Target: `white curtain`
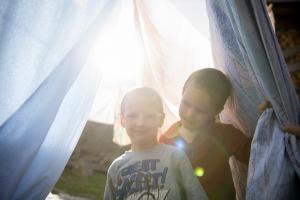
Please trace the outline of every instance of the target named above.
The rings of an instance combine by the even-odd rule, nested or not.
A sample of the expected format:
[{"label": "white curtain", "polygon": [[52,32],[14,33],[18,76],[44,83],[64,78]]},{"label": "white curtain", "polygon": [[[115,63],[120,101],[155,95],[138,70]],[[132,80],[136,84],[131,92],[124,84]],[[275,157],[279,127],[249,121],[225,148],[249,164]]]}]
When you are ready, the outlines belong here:
[{"label": "white curtain", "polygon": [[[288,122],[296,124],[299,124],[299,102],[280,48],[267,14],[266,7],[266,2],[262,0],[241,1],[237,0],[227,1],[213,1],[207,0],[214,56],[216,65],[226,72],[234,85],[238,105],[237,109],[229,109],[231,115],[226,115],[235,122],[239,122],[239,124],[249,135],[253,135],[249,165],[246,198],[251,200],[268,199],[299,199],[300,151],[300,144],[296,137],[290,134],[286,134],[281,130],[284,124]],[[260,117],[258,111],[258,106],[264,99],[268,99],[274,108],[266,110]]]},{"label": "white curtain", "polygon": [[206,13],[205,1],[176,1],[172,0],[168,1],[150,0],[134,0],[130,1],[122,1],[118,10],[116,10],[111,19],[111,26],[107,27],[107,32],[103,31],[100,37],[102,41],[106,41],[108,45],[99,45],[98,51],[108,59],[99,61],[101,66],[106,67],[102,71],[103,78],[100,86],[100,90],[91,115],[91,120],[107,123],[116,123],[114,140],[120,144],[128,144],[129,140],[118,122],[119,107],[120,99],[127,90],[133,87],[144,85],[152,87],[158,91],[162,97],[165,106],[166,118],[164,126],[161,131],[162,132],[178,119],[178,108],[183,84],[190,73],[197,69],[208,67],[213,67],[210,45],[210,41],[208,35],[209,28]]},{"label": "white curtain", "polygon": [[39,1],[30,0],[26,1],[2,1],[0,8],[0,47],[0,147],[0,199],[45,199],[62,172],[80,136],[88,116],[95,94],[99,80],[99,73],[93,65],[87,63],[88,55],[92,44],[114,5],[115,1]]},{"label": "white curtain", "polygon": [[[207,19],[202,20],[200,12],[205,11],[205,1],[188,1],[128,0],[103,0],[91,1],[85,0],[55,1],[25,0],[27,1],[2,1],[0,7],[0,146],[0,199],[44,199],[51,190],[61,173],[77,143],[88,116],[92,120],[107,123],[117,122],[119,102],[123,94],[132,87],[146,85],[157,89],[164,101],[167,118],[165,127],[178,119],[177,112],[183,82],[192,71],[204,67],[212,67],[208,34],[204,30],[208,30]],[[121,131],[115,141],[124,144],[129,142]],[[199,20],[191,20],[199,16]],[[89,116],[93,104],[94,109]]]}]

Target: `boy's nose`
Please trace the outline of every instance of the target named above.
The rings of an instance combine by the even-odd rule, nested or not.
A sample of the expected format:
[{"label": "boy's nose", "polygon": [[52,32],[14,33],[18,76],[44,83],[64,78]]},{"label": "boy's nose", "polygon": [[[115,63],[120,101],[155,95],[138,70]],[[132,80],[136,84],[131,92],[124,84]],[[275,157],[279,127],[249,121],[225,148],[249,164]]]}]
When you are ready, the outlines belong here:
[{"label": "boy's nose", "polygon": [[141,126],[145,124],[146,120],[145,121],[145,117],[141,116],[138,116],[136,120],[136,124],[137,126]]}]

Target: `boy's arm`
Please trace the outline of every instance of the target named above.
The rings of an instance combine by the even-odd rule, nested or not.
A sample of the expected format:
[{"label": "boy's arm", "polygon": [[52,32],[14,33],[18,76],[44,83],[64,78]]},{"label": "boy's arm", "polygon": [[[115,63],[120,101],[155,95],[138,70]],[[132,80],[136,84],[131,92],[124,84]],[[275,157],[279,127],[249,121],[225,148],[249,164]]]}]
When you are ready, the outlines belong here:
[{"label": "boy's arm", "polygon": [[208,198],[206,194],[206,193],[196,177],[194,173],[194,171],[189,160],[185,154],[183,153],[185,152],[181,152],[182,154],[182,158],[179,162],[179,169],[182,182],[182,189],[183,189],[186,196],[186,199],[191,200],[207,200]]},{"label": "boy's arm", "polygon": [[242,132],[242,138],[243,138],[239,145],[237,149],[233,154],[236,158],[237,159],[243,163],[247,165],[248,165],[250,156],[251,144],[251,139],[246,137]]},{"label": "boy's arm", "polygon": [[251,138],[249,138],[243,133],[239,130],[230,125],[223,129],[224,136],[223,141],[226,148],[229,152],[229,156],[234,155],[236,159],[245,164],[248,165],[250,155],[251,143]]},{"label": "boy's arm", "polygon": [[103,199],[106,200],[114,200],[116,199],[114,185],[113,187],[113,183],[111,175],[112,174],[110,169],[109,168],[107,175],[106,185],[105,188],[104,195]]},{"label": "boy's arm", "polygon": [[[300,127],[299,125],[295,125],[290,123],[286,123],[288,124],[285,124],[282,130],[283,132],[288,133],[295,135],[299,140],[300,136]],[[268,108],[272,108],[272,104],[268,100],[264,100],[260,105],[259,103],[259,110],[261,114]]]}]

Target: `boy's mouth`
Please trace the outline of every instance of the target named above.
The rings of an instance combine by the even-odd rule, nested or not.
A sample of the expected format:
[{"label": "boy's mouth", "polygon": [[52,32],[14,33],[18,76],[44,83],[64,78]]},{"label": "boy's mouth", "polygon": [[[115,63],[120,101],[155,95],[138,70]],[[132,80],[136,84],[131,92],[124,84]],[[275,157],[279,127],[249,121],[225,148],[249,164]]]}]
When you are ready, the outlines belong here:
[{"label": "boy's mouth", "polygon": [[134,131],[134,132],[139,133],[145,133],[149,130],[145,129],[137,129],[135,130]]},{"label": "boy's mouth", "polygon": [[181,121],[182,126],[187,129],[192,131],[193,130],[197,129],[197,128],[199,124],[198,122],[194,122],[183,119]]}]

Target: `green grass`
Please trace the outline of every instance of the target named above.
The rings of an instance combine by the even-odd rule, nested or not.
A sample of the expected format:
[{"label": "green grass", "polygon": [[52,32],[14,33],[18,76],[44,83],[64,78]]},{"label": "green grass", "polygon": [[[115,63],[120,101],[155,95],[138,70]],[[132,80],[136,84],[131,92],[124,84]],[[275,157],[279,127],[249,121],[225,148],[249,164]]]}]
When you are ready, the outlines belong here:
[{"label": "green grass", "polygon": [[85,177],[80,176],[68,168],[65,168],[65,169],[62,175],[59,180],[56,184],[54,188],[54,193],[61,192],[68,193],[68,194],[81,197],[84,197],[95,200],[102,200],[103,195],[105,186],[106,178],[106,174],[98,172],[94,172],[92,175]]}]

